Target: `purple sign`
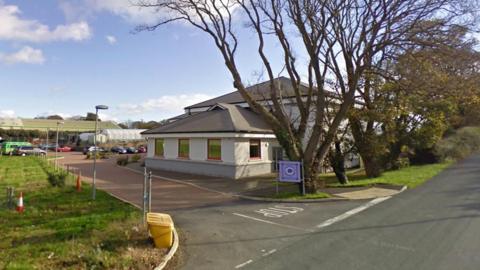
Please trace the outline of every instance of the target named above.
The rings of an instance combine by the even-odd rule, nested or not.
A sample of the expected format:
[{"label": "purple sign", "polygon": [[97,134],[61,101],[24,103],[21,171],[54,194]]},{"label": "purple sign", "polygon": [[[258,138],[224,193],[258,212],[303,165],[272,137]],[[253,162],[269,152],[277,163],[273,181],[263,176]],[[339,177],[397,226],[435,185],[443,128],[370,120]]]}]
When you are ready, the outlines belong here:
[{"label": "purple sign", "polygon": [[302,182],[301,169],[301,162],[295,161],[279,161],[279,181],[284,182],[289,182],[298,183]]}]

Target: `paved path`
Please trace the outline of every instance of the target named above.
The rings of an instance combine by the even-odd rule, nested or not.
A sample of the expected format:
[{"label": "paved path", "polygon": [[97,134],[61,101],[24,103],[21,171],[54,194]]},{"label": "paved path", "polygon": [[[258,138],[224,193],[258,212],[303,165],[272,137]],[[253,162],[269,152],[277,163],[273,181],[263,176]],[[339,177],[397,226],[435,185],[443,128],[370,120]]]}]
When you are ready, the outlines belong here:
[{"label": "paved path", "polygon": [[290,244],[277,249],[275,253],[268,256],[254,258],[243,268],[248,269],[320,269],[324,270],[351,269],[373,270],[393,269],[452,270],[450,269],[475,270],[480,269],[480,154],[448,169],[430,181],[415,189],[405,192],[350,218],[302,237],[298,237]]}]

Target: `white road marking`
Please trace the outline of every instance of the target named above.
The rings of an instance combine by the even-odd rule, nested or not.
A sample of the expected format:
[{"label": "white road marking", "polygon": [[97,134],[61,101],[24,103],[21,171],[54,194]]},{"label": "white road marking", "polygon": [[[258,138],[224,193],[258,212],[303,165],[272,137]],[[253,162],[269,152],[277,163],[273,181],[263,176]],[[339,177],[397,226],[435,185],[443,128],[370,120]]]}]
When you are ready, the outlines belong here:
[{"label": "white road marking", "polygon": [[247,265],[248,264],[252,263],[253,261],[254,260],[249,260],[245,262],[236,266],[235,265],[235,269],[238,269],[243,267]]},{"label": "white road marking", "polygon": [[338,216],[325,221],[315,227],[319,228],[323,228],[348,218],[349,217],[361,212],[375,205],[391,198],[391,196],[387,196],[389,197],[382,197],[374,199],[358,207],[348,211]]},{"label": "white road marking", "polygon": [[290,213],[295,213],[303,211],[305,209],[298,207],[293,207],[278,205],[276,205],[275,208],[278,209],[283,209],[281,210],[286,211]]},{"label": "white road marking", "polygon": [[278,250],[275,249],[273,249],[268,252],[262,255],[264,257],[268,256],[272,254]]},{"label": "white road marking", "polygon": [[279,218],[286,216],[290,214],[294,214],[298,212],[300,212],[304,210],[303,208],[295,207],[290,207],[286,206],[276,205],[275,207],[271,207],[257,210],[253,211],[266,217],[270,217]]},{"label": "white road marking", "polygon": [[231,213],[234,215],[245,218],[261,222],[278,226],[302,231],[313,232],[313,230],[304,229],[299,227],[292,226],[283,224],[281,224],[267,220],[257,218],[241,214],[237,213]]}]

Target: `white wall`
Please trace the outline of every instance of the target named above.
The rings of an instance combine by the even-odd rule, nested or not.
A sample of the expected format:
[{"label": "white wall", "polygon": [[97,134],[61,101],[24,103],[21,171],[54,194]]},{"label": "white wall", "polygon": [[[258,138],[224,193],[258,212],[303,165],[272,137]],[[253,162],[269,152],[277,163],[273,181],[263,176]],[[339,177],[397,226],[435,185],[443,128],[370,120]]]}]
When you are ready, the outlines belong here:
[{"label": "white wall", "polygon": [[221,157],[223,162],[228,163],[234,164],[235,160],[235,142],[233,138],[223,138],[221,143],[222,151]]},{"label": "white wall", "polygon": [[235,163],[238,165],[242,165],[272,161],[273,157],[272,156],[272,152],[271,148],[278,145],[277,140],[269,139],[261,139],[261,159],[250,159],[250,140],[243,138],[238,138],[235,142]]},{"label": "white wall", "polygon": [[164,141],[164,158],[170,159],[174,159],[178,158],[178,139],[174,138],[165,138]]},{"label": "white wall", "polygon": [[[207,138],[189,138],[190,146],[190,152],[189,159],[193,161],[210,162],[220,162],[228,164],[245,165],[259,163],[270,162],[273,160],[272,151],[272,147],[278,146],[278,142],[274,139],[261,139],[261,159],[250,159],[249,146],[250,148],[250,139],[246,138],[221,138],[221,144],[222,148],[221,157],[221,161],[208,161]],[[164,138],[164,159],[178,159],[178,138]],[[153,137],[148,140],[148,157],[154,157],[155,145],[155,141]]]},{"label": "white wall", "polygon": [[207,141],[206,139],[198,138],[193,138],[189,139],[190,144],[189,149],[189,157],[191,160],[195,160],[204,161],[207,159]]},{"label": "white wall", "polygon": [[155,149],[155,140],[154,138],[150,138],[149,140],[148,138],[147,145],[147,156],[150,157],[154,157]]}]

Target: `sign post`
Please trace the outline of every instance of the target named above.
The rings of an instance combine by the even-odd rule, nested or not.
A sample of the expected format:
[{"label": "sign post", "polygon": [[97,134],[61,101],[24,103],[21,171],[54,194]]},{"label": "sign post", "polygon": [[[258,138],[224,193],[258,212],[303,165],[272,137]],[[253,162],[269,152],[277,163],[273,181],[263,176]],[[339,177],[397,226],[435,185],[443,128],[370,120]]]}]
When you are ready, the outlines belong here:
[{"label": "sign post", "polygon": [[144,170],[144,174],[143,191],[143,200],[142,215],[143,223],[145,226],[146,222],[146,212],[147,194],[147,169],[145,166]]},{"label": "sign post", "polygon": [[279,175],[278,182],[300,183],[302,184],[302,195],[305,195],[305,190],[303,166],[303,161],[280,161],[278,162],[279,168]]}]

